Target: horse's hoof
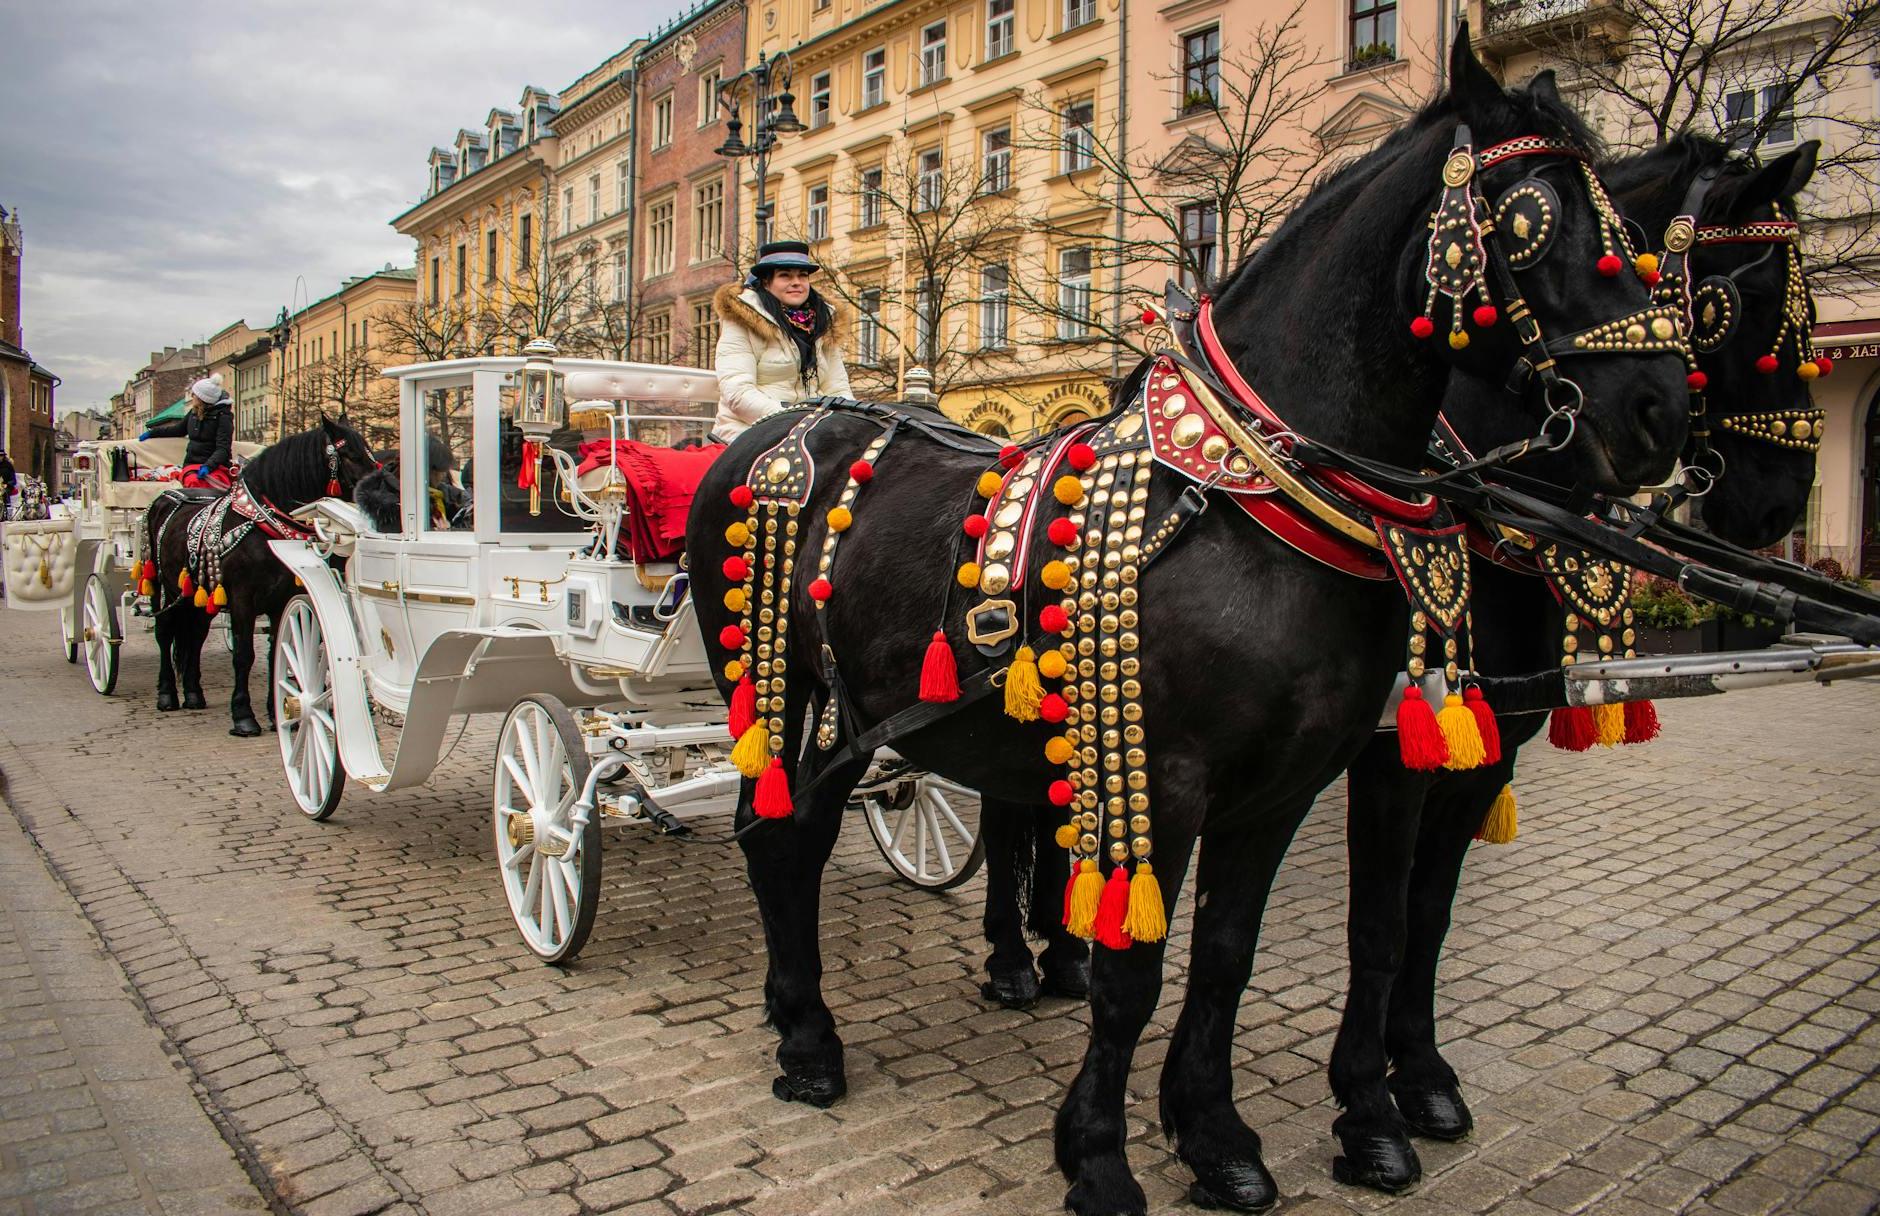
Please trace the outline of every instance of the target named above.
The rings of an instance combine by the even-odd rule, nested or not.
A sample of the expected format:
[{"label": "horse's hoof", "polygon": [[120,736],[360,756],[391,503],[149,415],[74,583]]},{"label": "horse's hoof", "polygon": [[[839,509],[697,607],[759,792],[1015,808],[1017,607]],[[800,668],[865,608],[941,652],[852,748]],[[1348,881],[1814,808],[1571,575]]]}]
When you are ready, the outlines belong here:
[{"label": "horse's hoof", "polygon": [[1190,1189],[1190,1200],[1195,1206],[1210,1210],[1225,1210],[1245,1212],[1264,1212],[1277,1204],[1279,1196],[1276,1184],[1263,1163],[1256,1159],[1250,1162],[1190,1167],[1195,1170],[1196,1178]]},{"label": "horse's hoof", "polygon": [[1010,1010],[1028,1010],[1037,1005],[1040,999],[1040,987],[1036,976],[1028,966],[1023,970],[1002,975],[994,974],[981,987],[982,998]]},{"label": "horse's hoof", "polygon": [[180,707],[175,693],[159,692],[156,699],[156,708],[161,712],[170,712],[176,710]]},{"label": "horse's hoof", "polygon": [[773,1096],[787,1102],[801,1102],[823,1110],[829,1107],[846,1094],[846,1081],[840,1074],[821,1077],[791,1075],[786,1073],[773,1080]]},{"label": "horse's hoof", "polygon": [[1421,1180],[1420,1162],[1407,1137],[1392,1133],[1365,1133],[1339,1137],[1346,1154],[1334,1158],[1332,1169],[1334,1179],[1343,1184],[1361,1186],[1395,1195],[1404,1192]]},{"label": "horse's hoof", "polygon": [[182,700],[182,708],[188,710],[201,710],[207,708],[207,703],[202,693],[186,693]]},{"label": "horse's hoof", "polygon": [[1413,1134],[1449,1142],[1460,1141],[1469,1135],[1473,1127],[1472,1116],[1456,1085],[1413,1085],[1392,1079],[1389,1088],[1398,1110]]},{"label": "horse's hoof", "polygon": [[237,721],[231,728],[229,734],[235,737],[259,737],[263,732],[259,724],[253,720]]},{"label": "horse's hoof", "polygon": [[1043,968],[1042,995],[1081,1000],[1089,997],[1090,983],[1090,962],[1086,957],[1069,966],[1054,967],[1047,962]]},{"label": "horse's hoof", "polygon": [[1080,1168],[1079,1176],[1066,1195],[1063,1207],[1079,1216],[1146,1216],[1147,1208],[1144,1193],[1129,1172],[1126,1163],[1105,1160],[1084,1163]]}]

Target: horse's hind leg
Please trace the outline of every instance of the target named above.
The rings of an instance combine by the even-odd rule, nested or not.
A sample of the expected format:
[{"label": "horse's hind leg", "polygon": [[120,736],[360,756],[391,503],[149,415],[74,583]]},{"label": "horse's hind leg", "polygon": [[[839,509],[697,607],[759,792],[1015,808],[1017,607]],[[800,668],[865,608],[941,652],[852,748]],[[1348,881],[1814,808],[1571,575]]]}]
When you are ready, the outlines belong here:
[{"label": "horse's hind leg", "polygon": [[255,617],[243,598],[238,596],[235,602],[230,604],[229,623],[233,640],[233,672],[234,686],[230,702],[232,724],[229,734],[238,737],[253,737],[261,734],[262,730],[254,715],[250,699],[249,684],[254,658],[254,637]]},{"label": "horse's hind leg", "polygon": [[177,648],[176,611],[157,611],[154,620],[154,633],[159,655],[159,664],[156,703],[158,711],[168,712],[179,708],[175,662]]},{"label": "horse's hind leg", "polygon": [[1011,1009],[1028,1009],[1040,1000],[1040,988],[1031,952],[1025,937],[1025,921],[1037,857],[1033,819],[1039,813],[1029,806],[982,798],[980,828],[986,842],[987,887],[982,928],[992,950],[985,963],[989,979],[980,988],[985,999]]}]

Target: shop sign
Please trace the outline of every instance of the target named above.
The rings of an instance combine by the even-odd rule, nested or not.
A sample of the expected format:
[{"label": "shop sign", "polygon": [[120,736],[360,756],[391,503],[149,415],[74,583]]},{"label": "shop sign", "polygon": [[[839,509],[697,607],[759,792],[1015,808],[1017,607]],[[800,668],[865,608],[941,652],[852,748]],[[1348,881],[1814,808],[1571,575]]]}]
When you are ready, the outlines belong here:
[{"label": "shop sign", "polygon": [[1838,362],[1842,360],[1880,357],[1880,342],[1846,346],[1816,346],[1816,353]]}]

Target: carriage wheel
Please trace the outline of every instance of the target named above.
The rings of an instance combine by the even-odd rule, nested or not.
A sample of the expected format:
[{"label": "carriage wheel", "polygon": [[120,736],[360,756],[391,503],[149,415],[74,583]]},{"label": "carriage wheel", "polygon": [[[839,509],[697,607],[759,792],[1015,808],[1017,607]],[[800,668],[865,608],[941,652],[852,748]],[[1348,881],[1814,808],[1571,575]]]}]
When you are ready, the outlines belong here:
[{"label": "carriage wheel", "polygon": [[68,607],[59,609],[59,620],[62,645],[67,663],[76,663],[78,659],[79,649],[79,632],[76,622],[76,614],[74,609]]},{"label": "carriage wheel", "polygon": [[338,752],[334,694],[327,651],[318,616],[310,599],[303,594],[290,600],[274,632],[273,683],[271,709],[289,789],[300,811],[315,821],[325,820],[335,811],[343,791],[345,776]]},{"label": "carriage wheel", "polygon": [[87,674],[93,689],[101,695],[111,696],[118,678],[121,635],[115,606],[102,575],[92,574],[87,579],[82,607],[81,626],[77,643],[83,650]]},{"label": "carriage wheel", "polygon": [[884,857],[904,880],[920,888],[939,891],[955,888],[970,879],[984,862],[985,846],[979,827],[980,806],[977,797],[964,788],[928,775],[895,786],[890,791],[865,797],[863,809],[870,830]]},{"label": "carriage wheel", "polygon": [[583,946],[592,929],[598,907],[601,870],[600,817],[590,808],[577,816],[577,802],[592,767],[580,731],[566,707],[552,695],[540,694],[520,700],[506,715],[499,739],[493,784],[493,828],[500,873],[510,910],[528,948],[546,963],[569,962]]}]

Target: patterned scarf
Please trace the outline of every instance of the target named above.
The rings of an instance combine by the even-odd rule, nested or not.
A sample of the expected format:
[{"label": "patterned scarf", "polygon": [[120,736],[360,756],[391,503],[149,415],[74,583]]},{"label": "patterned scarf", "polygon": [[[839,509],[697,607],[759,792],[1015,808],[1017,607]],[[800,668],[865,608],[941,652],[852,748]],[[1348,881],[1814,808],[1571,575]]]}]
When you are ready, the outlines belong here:
[{"label": "patterned scarf", "polygon": [[783,332],[791,338],[796,346],[799,360],[799,381],[806,389],[816,372],[816,341],[829,331],[832,321],[832,309],[813,288],[802,307],[788,307],[761,284],[754,289],[766,311],[776,320]]}]

